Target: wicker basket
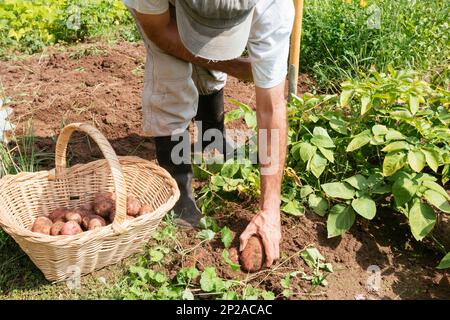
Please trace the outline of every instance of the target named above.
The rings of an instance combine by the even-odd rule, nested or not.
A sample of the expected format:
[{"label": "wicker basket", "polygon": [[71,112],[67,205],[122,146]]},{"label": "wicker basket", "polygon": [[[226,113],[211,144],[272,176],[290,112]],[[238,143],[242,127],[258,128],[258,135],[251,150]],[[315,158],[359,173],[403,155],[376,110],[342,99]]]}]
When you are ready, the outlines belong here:
[{"label": "wicker basket", "polygon": [[[105,137],[95,128],[87,124],[75,123],[65,127],[59,136],[56,147],[56,168],[50,171],[45,171],[4,176],[0,181],[0,225],[20,246],[42,272],[48,280],[59,281],[68,278],[76,270],[83,275],[115,263],[140,250],[149,239],[166,213],[173,207],[179,197],[179,191],[175,182],[168,172],[151,162],[135,157],[118,157]],[[105,227],[71,236],[50,236],[31,232],[30,227],[37,216],[46,216],[53,210],[59,207],[77,208],[92,201],[98,191],[116,191],[116,214],[113,223]],[[66,152],[69,139],[74,131],[86,132],[99,146],[106,159],[66,168]],[[130,220],[126,220],[126,208],[127,194],[131,194],[143,203],[152,205],[155,211]]]}]

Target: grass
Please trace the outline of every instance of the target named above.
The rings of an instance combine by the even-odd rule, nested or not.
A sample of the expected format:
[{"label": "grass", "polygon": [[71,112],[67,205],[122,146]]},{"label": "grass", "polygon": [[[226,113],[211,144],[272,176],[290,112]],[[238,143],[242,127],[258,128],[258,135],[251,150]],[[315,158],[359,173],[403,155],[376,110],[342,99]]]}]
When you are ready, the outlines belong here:
[{"label": "grass", "polygon": [[320,88],[337,89],[339,81],[349,78],[354,78],[366,73],[370,68],[374,67],[383,73],[390,64],[399,69],[413,69],[425,75],[433,82],[442,84],[448,83],[450,51],[448,44],[450,31],[448,23],[449,19],[450,3],[445,0],[368,0],[366,6],[361,6],[360,2],[355,0],[307,0],[305,6],[301,59],[301,67],[303,71],[314,75]]}]

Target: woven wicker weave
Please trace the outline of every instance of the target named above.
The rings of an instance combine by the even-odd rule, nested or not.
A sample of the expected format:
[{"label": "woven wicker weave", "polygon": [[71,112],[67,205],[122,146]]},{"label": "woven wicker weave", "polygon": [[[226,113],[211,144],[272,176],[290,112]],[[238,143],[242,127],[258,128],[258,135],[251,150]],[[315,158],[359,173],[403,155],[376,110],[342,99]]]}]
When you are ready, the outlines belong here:
[{"label": "woven wicker weave", "polygon": [[[45,171],[4,176],[0,181],[0,225],[20,246],[42,272],[48,280],[59,281],[68,278],[76,269],[83,275],[115,263],[140,250],[149,239],[166,213],[173,207],[180,195],[176,183],[166,170],[148,161],[135,157],[117,157],[110,144],[97,129],[87,124],[75,123],[65,127],[59,136],[56,147],[56,168],[50,171]],[[32,232],[30,228],[37,216],[46,216],[57,207],[66,207],[77,208],[92,201],[96,193],[101,191],[116,192],[116,214],[113,223],[105,227],[71,236],[50,236]],[[74,131],[81,131],[89,134],[99,146],[106,159],[66,168],[66,152],[69,139]],[[130,220],[126,220],[126,200],[130,193],[143,203],[152,205],[155,211]]]}]

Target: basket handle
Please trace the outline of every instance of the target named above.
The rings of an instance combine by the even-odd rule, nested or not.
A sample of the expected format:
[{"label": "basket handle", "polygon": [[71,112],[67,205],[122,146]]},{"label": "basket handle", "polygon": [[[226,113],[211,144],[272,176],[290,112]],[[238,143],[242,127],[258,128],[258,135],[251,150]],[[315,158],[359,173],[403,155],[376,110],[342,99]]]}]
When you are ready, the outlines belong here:
[{"label": "basket handle", "polygon": [[84,123],[73,123],[64,127],[61,132],[56,143],[55,160],[56,166],[54,179],[62,178],[67,167],[67,160],[66,156],[68,143],[74,131],[80,131],[87,134],[96,142],[105,158],[110,168],[113,179],[116,196],[116,212],[112,227],[115,232],[122,233],[126,230],[122,225],[126,219],[127,205],[127,195],[125,178],[118,158],[110,143],[98,129],[91,125]]}]

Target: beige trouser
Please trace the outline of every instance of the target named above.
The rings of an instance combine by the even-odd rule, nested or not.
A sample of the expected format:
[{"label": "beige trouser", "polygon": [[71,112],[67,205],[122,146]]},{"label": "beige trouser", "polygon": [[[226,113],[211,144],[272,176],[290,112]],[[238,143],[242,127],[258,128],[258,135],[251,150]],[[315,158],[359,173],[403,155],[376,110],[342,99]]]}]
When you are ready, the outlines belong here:
[{"label": "beige trouser", "polygon": [[181,60],[166,53],[148,39],[137,20],[133,10],[130,10],[135,20],[144,41],[147,50],[147,54],[142,102],[143,116],[143,131],[152,136],[168,136],[175,132],[179,132],[185,130],[188,126],[191,120],[196,116],[198,104],[198,94],[207,95],[218,91],[225,86],[227,75],[221,72],[208,70]]}]

